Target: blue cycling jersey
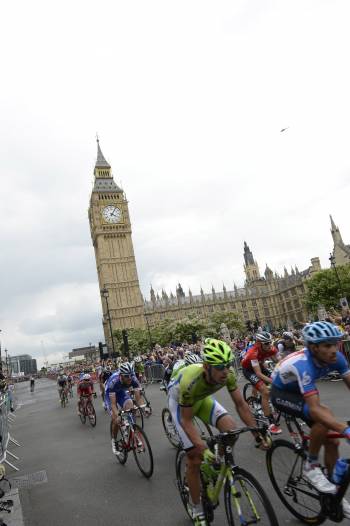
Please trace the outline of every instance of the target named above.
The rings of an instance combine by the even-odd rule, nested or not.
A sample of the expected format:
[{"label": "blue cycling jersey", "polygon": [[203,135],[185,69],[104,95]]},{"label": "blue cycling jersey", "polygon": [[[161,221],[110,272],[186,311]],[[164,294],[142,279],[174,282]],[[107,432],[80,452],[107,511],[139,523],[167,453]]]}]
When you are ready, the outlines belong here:
[{"label": "blue cycling jersey", "polygon": [[135,375],[134,375],[130,378],[132,379],[131,384],[127,385],[123,383],[122,382],[120,378],[120,371],[115,371],[117,372],[113,373],[107,381],[106,386],[106,394],[109,393],[113,393],[118,394],[119,392],[128,390],[131,387],[135,388],[140,387],[140,385]]},{"label": "blue cycling jersey", "polygon": [[296,352],[291,354],[277,364],[272,376],[272,385],[279,389],[290,392],[299,393],[306,397],[318,393],[315,381],[320,378],[327,376],[330,372],[337,371],[344,377],[350,374],[350,370],[347,362],[342,353],[337,352],[336,362],[325,366],[319,363],[313,356],[309,349],[306,348],[301,351]]}]

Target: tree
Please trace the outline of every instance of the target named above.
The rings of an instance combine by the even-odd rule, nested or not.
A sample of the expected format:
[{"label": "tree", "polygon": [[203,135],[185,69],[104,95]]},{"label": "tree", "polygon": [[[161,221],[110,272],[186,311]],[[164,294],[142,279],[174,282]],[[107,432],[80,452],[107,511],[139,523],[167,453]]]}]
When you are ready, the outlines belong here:
[{"label": "tree", "polygon": [[225,324],[229,330],[232,335],[233,332],[244,333],[245,331],[245,326],[239,315],[231,311],[229,312],[215,312],[210,314],[208,322],[206,327],[204,331],[205,336],[214,337],[220,337],[220,328],[222,324]]},{"label": "tree", "polygon": [[[316,273],[313,277],[309,279],[306,283],[307,290],[305,298],[306,305],[310,312],[316,315],[318,307],[322,304],[327,310],[339,307],[339,301],[341,297],[346,297],[350,298],[350,265],[336,267],[336,271],[333,269],[326,269]],[[336,272],[338,273],[339,281],[337,277]]]}]

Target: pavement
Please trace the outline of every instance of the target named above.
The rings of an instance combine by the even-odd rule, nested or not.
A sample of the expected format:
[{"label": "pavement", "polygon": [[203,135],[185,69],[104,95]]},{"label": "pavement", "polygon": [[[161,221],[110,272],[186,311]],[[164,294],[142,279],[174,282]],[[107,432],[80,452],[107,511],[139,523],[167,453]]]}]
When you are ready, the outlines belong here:
[{"label": "pavement", "polygon": [[[153,408],[153,415],[145,423],[145,429],[152,446],[155,464],[153,477],[149,480],[145,479],[138,470],[133,455],[129,456],[125,466],[121,466],[112,455],[109,434],[109,418],[102,408],[100,396],[94,402],[97,414],[97,426],[93,429],[88,423],[83,426],[76,412],[76,395],[64,409],[60,407],[55,382],[47,378],[36,381],[35,392],[30,394],[28,381],[16,385],[16,394],[19,404],[15,422],[11,429],[12,436],[22,444],[21,448],[13,446],[11,451],[21,458],[14,462],[20,470],[16,472],[7,467],[7,477],[11,479],[13,486],[12,498],[15,502],[13,513],[2,517],[8,526],[86,526],[123,524],[137,526],[150,522],[154,525],[187,526],[191,524],[184,511],[176,486],[174,465],[175,451],[168,442],[162,429],[161,412],[166,402],[166,397],[159,389],[159,384],[147,385],[147,393]],[[296,525],[300,523],[292,517],[279,501],[271,485],[266,472],[264,453],[252,448],[252,438],[243,434],[235,448],[237,462],[255,475],[269,496],[281,525]],[[320,382],[321,398],[340,417],[346,420],[349,416],[349,396],[346,388],[342,382]],[[233,406],[226,392],[219,392],[217,398],[237,419]],[[227,525],[222,502],[215,517],[214,525]],[[349,456],[348,446],[342,445],[344,455]],[[334,524],[328,521],[324,525]]]}]

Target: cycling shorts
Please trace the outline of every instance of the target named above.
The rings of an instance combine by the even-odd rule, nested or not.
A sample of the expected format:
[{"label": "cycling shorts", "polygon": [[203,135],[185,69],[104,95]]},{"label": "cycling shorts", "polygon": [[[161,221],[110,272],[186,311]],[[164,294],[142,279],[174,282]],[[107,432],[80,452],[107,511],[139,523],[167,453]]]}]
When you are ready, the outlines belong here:
[{"label": "cycling shorts", "polygon": [[[116,401],[118,406],[119,406],[122,410],[126,401],[131,400],[131,398],[130,393],[126,390],[121,389],[123,390],[119,390],[116,394]],[[110,396],[108,395],[111,394],[107,391],[105,394],[105,403],[107,407],[107,409],[110,415],[112,413]]]},{"label": "cycling shorts", "polygon": [[313,423],[310,417],[309,409],[302,394],[298,393],[279,389],[272,385],[270,393],[270,398],[271,402],[276,409],[283,412],[289,415],[302,419],[310,428]]},{"label": "cycling shorts", "polygon": [[[242,371],[245,378],[255,387],[259,390],[260,385],[265,385],[263,380],[257,376],[254,370],[252,369],[246,369],[242,368]],[[270,371],[263,367],[261,367],[261,372],[266,376],[270,377],[271,374]]]},{"label": "cycling shorts", "polygon": [[[216,427],[218,420],[224,415],[228,414],[225,408],[218,403],[213,397],[209,396],[197,402],[193,406],[193,414],[207,424]],[[168,402],[173,421],[182,443],[183,449],[188,450],[192,449],[194,446],[181,425],[181,407],[175,399],[169,396]]]}]

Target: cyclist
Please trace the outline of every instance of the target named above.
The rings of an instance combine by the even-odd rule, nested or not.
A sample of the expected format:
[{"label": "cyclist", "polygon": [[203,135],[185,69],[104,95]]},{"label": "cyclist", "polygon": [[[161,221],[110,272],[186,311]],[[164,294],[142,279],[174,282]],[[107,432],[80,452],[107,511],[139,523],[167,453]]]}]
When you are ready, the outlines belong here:
[{"label": "cyclist", "polygon": [[70,373],[69,373],[67,377],[68,391],[71,391],[72,393],[73,382],[73,378]]},{"label": "cyclist", "polygon": [[[117,448],[117,443],[116,441],[119,429],[119,423],[118,406],[124,410],[129,410],[133,408],[133,403],[129,391],[130,388],[140,388],[140,385],[137,379],[132,365],[128,362],[124,362],[120,366],[119,370],[112,374],[110,378],[107,381],[105,389],[105,402],[107,406],[107,409],[112,419],[112,448],[113,454],[119,456],[120,454]],[[135,398],[138,405],[140,405],[142,401],[140,393],[137,389],[135,392]]]},{"label": "cyclist", "polygon": [[86,373],[81,380],[79,380],[77,387],[77,395],[78,399],[77,408],[78,415],[82,414],[80,410],[81,410],[82,404],[86,404],[89,399],[91,402],[91,396],[96,394],[94,390],[94,386],[90,374]]},{"label": "cyclist", "polygon": [[134,360],[135,364],[135,368],[136,376],[139,381],[140,382],[144,381],[143,380],[145,368],[144,364],[142,360],[141,356],[136,356]]},{"label": "cyclist", "polygon": [[[350,371],[346,359],[337,349],[337,344],[342,337],[342,332],[333,324],[324,320],[306,325],[303,330],[302,334],[306,347],[302,350],[291,355],[280,362],[273,373],[273,382],[271,392],[271,400],[276,408],[304,420],[311,428],[308,454],[304,467],[303,476],[319,491],[325,493],[335,493],[337,487],[327,479],[320,468],[318,457],[322,444],[325,448],[324,459],[329,475],[331,474],[338,455],[339,440],[327,439],[327,434],[329,430],[342,433],[350,440],[350,428],[348,424],[337,419],[328,407],[320,403],[319,393],[315,381],[329,374],[329,372],[338,371],[341,375],[346,385],[350,390]],[[350,504],[343,498],[343,510],[346,517],[350,519]]]},{"label": "cyclist", "polygon": [[203,362],[202,358],[198,355],[194,353],[188,352],[185,355],[183,360],[178,360],[174,365],[171,376],[170,380],[174,379],[178,374],[181,370],[190,365],[201,363]]},{"label": "cyclist", "polygon": [[110,366],[105,366],[107,367],[103,368],[100,374],[99,379],[100,390],[102,399],[102,405],[105,410],[107,410],[107,408],[105,402],[105,384],[112,374],[112,371]]},{"label": "cyclist", "polygon": [[67,376],[62,373],[64,372],[60,371],[58,375],[57,382],[57,383],[59,398],[61,401],[62,393],[65,392],[66,394],[67,397]]},{"label": "cyclist", "polygon": [[280,434],[282,431],[275,423],[271,410],[269,401],[270,399],[270,394],[267,384],[271,384],[270,372],[265,366],[265,361],[269,358],[276,362],[278,361],[277,355],[279,350],[272,346],[272,338],[271,334],[265,331],[256,334],[256,342],[246,353],[241,362],[243,375],[252,384],[254,388],[260,392],[261,396],[261,403],[264,415],[269,421],[269,431],[273,434]]},{"label": "cyclist", "polygon": [[[202,355],[203,363],[190,365],[182,369],[169,384],[169,408],[178,433],[181,439],[183,448],[187,453],[187,478],[192,504],[190,511],[195,525],[201,526],[206,524],[200,500],[200,465],[202,461],[204,451],[207,447],[206,443],[202,441],[198,430],[193,424],[192,420],[195,415],[208,424],[216,427],[222,432],[231,430],[236,427],[234,420],[227,412],[211,395],[225,386],[229,392],[236,409],[240,417],[246,425],[255,427],[255,421],[237,385],[237,380],[231,365],[233,358],[233,354],[228,344],[222,341],[214,339],[206,339]],[[256,440],[261,446],[261,438],[257,434]]]},{"label": "cyclist", "polygon": [[296,351],[296,343],[294,338],[294,334],[291,332],[286,331],[282,333],[282,339],[281,339],[276,342],[276,346],[278,350],[279,354],[280,357],[283,358]]}]

